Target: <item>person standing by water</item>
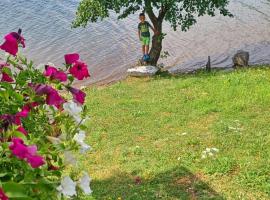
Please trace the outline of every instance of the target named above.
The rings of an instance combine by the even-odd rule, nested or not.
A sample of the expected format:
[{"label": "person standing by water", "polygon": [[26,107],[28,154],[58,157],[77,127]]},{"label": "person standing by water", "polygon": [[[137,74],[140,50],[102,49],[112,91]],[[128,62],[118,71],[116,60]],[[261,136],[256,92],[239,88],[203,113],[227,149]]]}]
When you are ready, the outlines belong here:
[{"label": "person standing by water", "polygon": [[142,45],[143,60],[145,61],[149,61],[150,59],[149,53],[150,37],[150,33],[149,29],[150,27],[155,34],[156,34],[156,31],[152,25],[147,21],[144,13],[141,13],[139,16],[140,22],[138,26],[138,35]]}]

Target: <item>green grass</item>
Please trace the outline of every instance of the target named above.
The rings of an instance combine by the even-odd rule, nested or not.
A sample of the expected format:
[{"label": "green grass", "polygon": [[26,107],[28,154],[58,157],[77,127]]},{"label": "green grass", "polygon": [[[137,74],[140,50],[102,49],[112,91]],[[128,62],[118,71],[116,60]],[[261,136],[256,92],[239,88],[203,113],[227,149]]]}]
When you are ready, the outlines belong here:
[{"label": "green grass", "polygon": [[[157,199],[175,200],[182,199],[270,199],[270,68],[257,68],[240,70],[232,72],[214,72],[210,74],[202,73],[177,77],[171,77],[161,76],[141,79],[131,78],[107,87],[96,87],[87,89],[89,114],[93,118],[88,122],[89,130],[88,141],[92,146],[94,150],[82,159],[83,164],[82,168],[90,173],[93,178],[92,187],[94,191],[92,199],[152,200]],[[202,158],[202,153],[207,147],[220,149],[213,157]]]}]

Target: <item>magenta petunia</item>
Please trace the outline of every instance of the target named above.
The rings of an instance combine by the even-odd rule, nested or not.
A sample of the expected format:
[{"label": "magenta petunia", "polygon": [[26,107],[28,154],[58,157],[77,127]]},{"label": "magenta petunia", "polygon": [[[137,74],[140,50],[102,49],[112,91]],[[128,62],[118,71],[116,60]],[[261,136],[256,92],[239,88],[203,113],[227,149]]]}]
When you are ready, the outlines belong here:
[{"label": "magenta petunia", "polygon": [[44,160],[42,156],[34,155],[35,156],[31,156],[27,158],[27,162],[33,167],[31,168],[37,168],[45,164]]},{"label": "magenta petunia", "polygon": [[49,105],[53,105],[57,107],[58,109],[65,101],[59,94],[57,91],[50,86],[46,85],[39,85],[35,87],[35,92],[36,90],[37,95],[46,95],[46,103]]},{"label": "magenta petunia", "polygon": [[77,61],[69,70],[69,71],[73,76],[79,80],[84,80],[82,79],[86,78],[90,77],[89,70],[88,72],[88,67],[85,63]]},{"label": "magenta petunia", "polygon": [[28,117],[29,113],[31,110],[39,105],[37,102],[31,102],[33,103],[29,103],[22,107],[21,111],[16,114],[15,116],[17,119],[17,123],[15,124],[20,125],[21,125],[21,123],[20,120],[18,124],[18,119],[23,118],[24,118]]},{"label": "magenta petunia", "polygon": [[38,155],[37,154],[37,149],[36,145],[33,145],[29,146],[25,145],[23,140],[20,138],[14,138],[13,137],[12,142],[9,147],[9,148],[12,152],[13,155],[22,160],[24,160],[28,162],[33,168],[37,168],[45,164],[44,158]]},{"label": "magenta petunia", "polygon": [[7,73],[3,72],[2,73],[2,77],[1,82],[10,82],[8,83],[14,82],[13,78],[8,75]]},{"label": "magenta petunia", "polygon": [[30,85],[30,87],[33,87],[37,95],[41,95],[48,94],[50,92],[51,88],[51,87],[47,85],[40,84],[38,85],[34,86],[36,85]]},{"label": "magenta petunia", "polygon": [[20,159],[25,159],[29,153],[27,147],[24,143],[22,139],[18,138],[14,138],[12,139],[12,143],[9,147],[9,148],[16,157]]},{"label": "magenta petunia", "polygon": [[63,57],[65,57],[65,61],[67,65],[70,65],[78,61],[80,58],[79,54],[75,53],[73,54],[67,54]]},{"label": "magenta petunia", "polygon": [[68,88],[71,93],[72,93],[74,101],[81,104],[84,104],[86,95],[87,94],[82,91],[76,88],[68,87],[70,88]]},{"label": "magenta petunia", "polygon": [[63,98],[60,96],[56,90],[52,89],[52,91],[51,91],[47,94],[46,103],[49,105],[53,105],[57,107],[58,108],[65,102]]},{"label": "magenta petunia", "polygon": [[15,115],[5,114],[0,116],[1,124],[3,129],[6,130],[10,127],[9,126],[13,125],[22,126],[21,120],[20,117],[19,117]]},{"label": "magenta petunia", "polygon": [[51,76],[58,71],[55,67],[50,66],[46,65],[45,67],[45,71],[44,71],[43,75],[46,76],[50,77]]},{"label": "magenta petunia", "polygon": [[21,124],[17,129],[17,131],[21,132],[22,133],[26,136],[28,133]]},{"label": "magenta petunia", "polygon": [[20,29],[18,33],[14,32],[12,32],[8,34],[4,37],[5,41],[0,47],[1,49],[14,56],[16,56],[16,55],[18,51],[18,45],[21,44],[22,44],[23,48],[25,48],[25,40],[21,35],[21,31]]},{"label": "magenta petunia", "polygon": [[9,200],[8,195],[7,197],[3,189],[1,187],[0,189],[0,200]]},{"label": "magenta petunia", "polygon": [[67,74],[65,72],[61,71],[57,71],[52,77],[52,78],[60,81],[63,82],[67,81]]},{"label": "magenta petunia", "polygon": [[31,107],[27,105],[23,107],[22,110],[23,111],[18,112],[16,115],[16,116],[25,118],[25,116],[26,118],[31,110]]},{"label": "magenta petunia", "polygon": [[5,41],[0,47],[1,49],[14,56],[16,56],[16,55],[18,51],[18,43],[16,39],[10,34],[9,34],[5,36]]},{"label": "magenta petunia", "polygon": [[50,77],[51,79],[55,79],[60,81],[63,82],[67,81],[67,76],[65,72],[59,70],[54,67],[50,66],[45,66],[44,76]]}]

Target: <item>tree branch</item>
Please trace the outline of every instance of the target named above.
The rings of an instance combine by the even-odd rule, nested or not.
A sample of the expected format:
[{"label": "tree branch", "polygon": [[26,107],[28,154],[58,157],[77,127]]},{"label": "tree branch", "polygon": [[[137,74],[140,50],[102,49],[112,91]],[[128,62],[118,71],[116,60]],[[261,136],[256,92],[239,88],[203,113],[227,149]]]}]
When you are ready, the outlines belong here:
[{"label": "tree branch", "polygon": [[165,6],[163,3],[159,12],[158,21],[163,21],[164,18],[168,10],[166,6]]},{"label": "tree branch", "polygon": [[158,20],[158,19],[155,15],[152,8],[151,1],[152,0],[145,0],[145,9],[149,17],[155,28],[157,28]]}]

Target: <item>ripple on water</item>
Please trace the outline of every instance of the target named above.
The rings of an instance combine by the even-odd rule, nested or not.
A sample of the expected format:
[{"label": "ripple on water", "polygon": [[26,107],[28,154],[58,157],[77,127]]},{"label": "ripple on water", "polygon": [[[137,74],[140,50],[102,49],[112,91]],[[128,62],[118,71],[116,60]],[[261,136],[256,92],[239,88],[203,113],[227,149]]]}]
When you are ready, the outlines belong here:
[{"label": "ripple on water", "polygon": [[[90,83],[104,81],[110,81],[121,78],[125,75],[126,69],[132,65],[140,55],[140,44],[137,37],[137,16],[132,16],[122,21],[118,21],[114,15],[109,19],[96,24],[91,24],[85,29],[71,29],[71,23],[74,18],[74,14],[79,1],[77,0],[46,0],[40,1],[30,0],[26,1],[22,0],[0,0],[1,14],[0,19],[0,34],[3,35],[8,32],[16,30],[20,27],[23,28],[25,38],[27,39],[27,48],[24,52],[38,63],[50,61],[60,65],[63,61],[63,54],[71,52],[78,52],[89,65],[92,75]],[[227,67],[232,65],[231,56],[239,49],[244,49],[251,52],[251,64],[257,64],[270,63],[270,16],[269,12],[270,8],[270,2],[267,0],[231,0],[230,9],[235,15],[234,19],[219,16],[212,18],[206,16],[199,19],[197,24],[191,28],[188,32],[173,32],[168,24],[165,24],[164,31],[168,34],[164,42],[164,50],[168,50],[171,56],[161,61],[170,66],[177,65],[186,69],[193,69],[203,66],[206,62],[208,55],[212,57],[213,67]]]}]

